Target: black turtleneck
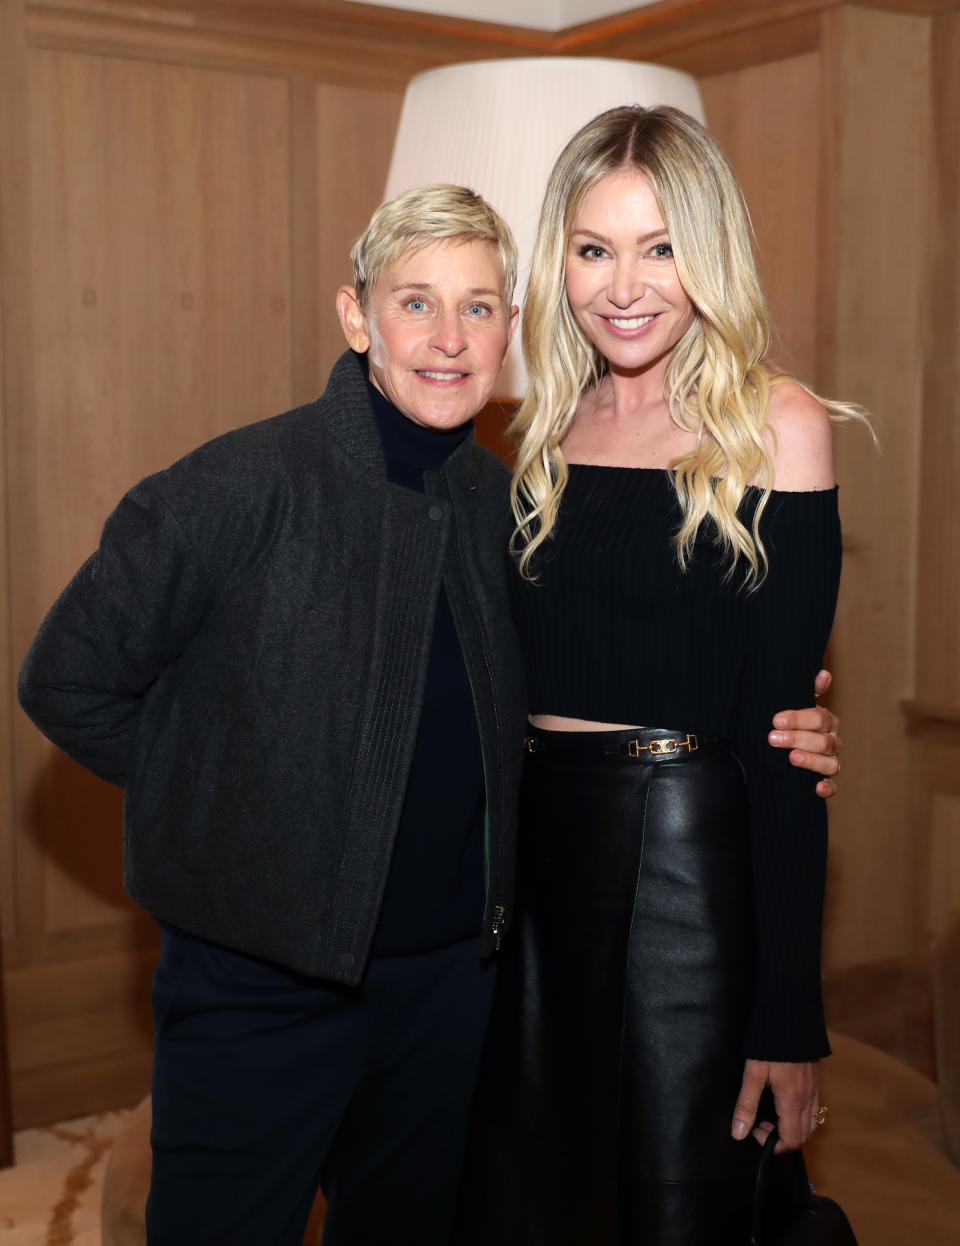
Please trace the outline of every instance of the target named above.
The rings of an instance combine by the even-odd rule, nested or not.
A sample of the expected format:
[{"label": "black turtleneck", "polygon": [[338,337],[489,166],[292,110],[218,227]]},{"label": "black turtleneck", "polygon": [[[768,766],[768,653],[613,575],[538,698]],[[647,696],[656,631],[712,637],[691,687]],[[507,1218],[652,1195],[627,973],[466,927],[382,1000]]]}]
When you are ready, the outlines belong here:
[{"label": "black turtleneck", "polygon": [[[480,742],[469,680],[446,594],[441,584],[419,725],[396,842],[372,951],[374,957],[409,955],[442,947],[479,933],[484,898],[483,863],[484,780]],[[420,426],[402,414],[373,384],[368,382],[371,404],[383,446],[388,481],[424,493],[423,471],[438,468],[470,434],[470,423],[448,432]]]}]

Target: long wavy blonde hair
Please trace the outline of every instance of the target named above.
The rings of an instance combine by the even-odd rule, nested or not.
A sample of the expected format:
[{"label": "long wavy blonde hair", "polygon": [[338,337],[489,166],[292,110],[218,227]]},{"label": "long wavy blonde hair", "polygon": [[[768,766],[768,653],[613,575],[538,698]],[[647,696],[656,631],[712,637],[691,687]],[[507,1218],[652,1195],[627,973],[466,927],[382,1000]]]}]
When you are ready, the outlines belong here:
[{"label": "long wavy blonde hair", "polygon": [[[625,169],[640,171],[649,179],[669,233],[678,277],[695,309],[694,320],[675,348],[667,370],[665,395],[673,422],[698,434],[696,448],[669,465],[683,517],[675,538],[679,564],[685,567],[701,524],[711,519],[732,571],[740,557],[747,561],[746,585],[755,586],[765,577],[767,558],[757,527],[770,493],[772,462],[763,434],[772,382],[789,379],[769,363],[769,318],[754,259],[750,223],[739,187],[722,149],[697,121],[673,107],[622,106],[597,116],[569,141],[552,170],[542,208],[524,310],[522,339],[530,386],[508,430],[519,448],[511,496],[516,525],[513,544],[522,574],[532,578],[531,558],[553,531],[568,472],[560,447],[586,390],[605,375],[609,364],[577,325],[565,293],[565,268],[570,235],[584,197],[600,178]],[[747,486],[758,479],[767,482],[748,529],[737,515]],[[864,418],[857,406],[820,399],[833,419]]]}]

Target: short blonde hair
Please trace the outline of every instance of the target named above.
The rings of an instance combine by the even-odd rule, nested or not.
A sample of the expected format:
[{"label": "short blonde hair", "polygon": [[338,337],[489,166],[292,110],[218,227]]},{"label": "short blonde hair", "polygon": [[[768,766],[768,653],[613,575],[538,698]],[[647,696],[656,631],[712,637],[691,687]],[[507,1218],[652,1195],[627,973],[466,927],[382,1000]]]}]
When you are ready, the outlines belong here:
[{"label": "short blonde hair", "polygon": [[517,250],[511,231],[497,211],[479,195],[465,187],[448,184],[431,184],[412,189],[380,205],[350,251],[354,274],[354,284],[360,303],[364,306],[370,291],[384,271],[408,251],[416,251],[434,243],[448,240],[461,242],[482,241],[494,245],[503,278],[505,295],[508,305],[512,300],[517,278]]}]

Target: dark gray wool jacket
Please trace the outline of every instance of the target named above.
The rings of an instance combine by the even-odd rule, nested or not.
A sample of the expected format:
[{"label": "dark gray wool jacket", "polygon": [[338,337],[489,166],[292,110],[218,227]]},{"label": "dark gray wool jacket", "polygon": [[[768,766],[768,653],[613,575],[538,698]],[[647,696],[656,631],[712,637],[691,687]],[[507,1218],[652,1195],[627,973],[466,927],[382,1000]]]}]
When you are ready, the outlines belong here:
[{"label": "dark gray wool jacket", "polygon": [[130,896],[156,917],[204,938],[311,975],[356,984],[365,967],[384,890],[414,744],[441,579],[448,596],[472,686],[482,745],[487,793],[485,947],[492,950],[511,900],[516,803],[525,715],[520,659],[507,596],[508,475],[501,462],[468,438],[427,481],[427,496],[388,483],[361,359],[347,351],[335,365],[323,396],[311,404],[219,437],[131,489],[105,524],[100,547],[85,563],[46,617],[21,670],[19,692],[23,708],[52,741],[93,773],[125,788],[124,877]]}]

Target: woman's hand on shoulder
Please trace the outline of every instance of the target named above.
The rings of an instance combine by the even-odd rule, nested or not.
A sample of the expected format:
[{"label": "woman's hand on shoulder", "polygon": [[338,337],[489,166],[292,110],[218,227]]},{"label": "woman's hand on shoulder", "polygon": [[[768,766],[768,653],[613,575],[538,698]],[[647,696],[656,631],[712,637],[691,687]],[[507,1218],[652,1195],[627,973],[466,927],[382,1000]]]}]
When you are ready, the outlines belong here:
[{"label": "woman's hand on shoulder", "polygon": [[759,1143],[763,1144],[775,1122],[757,1119],[760,1097],[768,1084],[773,1094],[780,1138],[775,1147],[775,1154],[794,1149],[805,1143],[813,1132],[819,1103],[819,1062],[767,1062],[748,1059],[745,1063],[742,1085],[734,1112],[731,1133],[736,1140],[745,1139],[751,1131]]},{"label": "woman's hand on shoulder", "polygon": [[765,435],[772,460],[774,473],[773,488],[786,491],[813,491],[833,488],[835,481],[832,447],[831,422],[823,405],[795,381],[781,381],[771,387]]}]

